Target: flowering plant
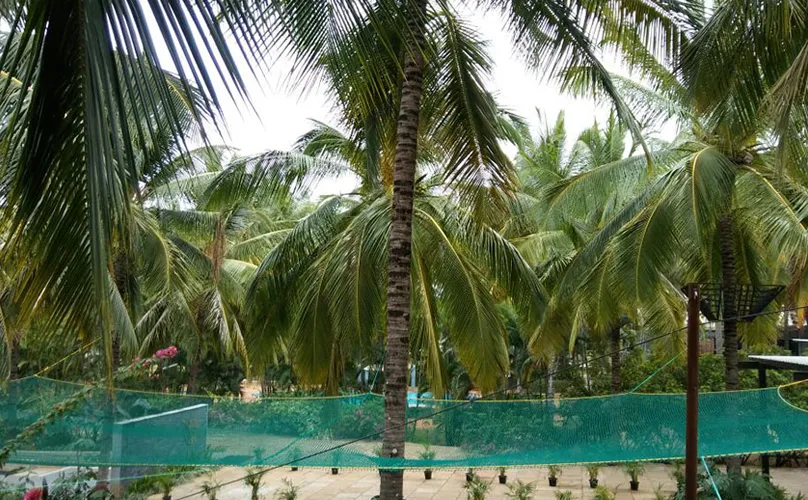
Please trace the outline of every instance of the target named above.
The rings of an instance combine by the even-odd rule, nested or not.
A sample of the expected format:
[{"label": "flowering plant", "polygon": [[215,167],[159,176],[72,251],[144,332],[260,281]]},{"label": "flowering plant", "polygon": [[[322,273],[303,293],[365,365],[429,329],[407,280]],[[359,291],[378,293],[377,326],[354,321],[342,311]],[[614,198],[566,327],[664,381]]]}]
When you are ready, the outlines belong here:
[{"label": "flowering plant", "polygon": [[43,495],[43,490],[40,488],[33,488],[25,492],[22,500],[41,500]]},{"label": "flowering plant", "polygon": [[154,358],[156,358],[160,360],[165,361],[169,360],[175,357],[178,353],[178,349],[174,346],[169,346],[169,347],[162,349],[157,350],[154,354]]}]

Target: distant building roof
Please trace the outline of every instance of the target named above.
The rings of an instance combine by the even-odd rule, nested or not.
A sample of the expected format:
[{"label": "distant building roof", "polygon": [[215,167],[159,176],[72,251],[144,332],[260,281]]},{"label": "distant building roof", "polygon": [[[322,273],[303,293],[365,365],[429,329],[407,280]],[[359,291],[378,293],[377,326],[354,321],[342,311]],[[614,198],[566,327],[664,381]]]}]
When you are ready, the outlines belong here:
[{"label": "distant building roof", "polygon": [[808,356],[769,355],[750,355],[748,359],[755,361],[764,366],[782,369],[798,371],[808,371]]}]

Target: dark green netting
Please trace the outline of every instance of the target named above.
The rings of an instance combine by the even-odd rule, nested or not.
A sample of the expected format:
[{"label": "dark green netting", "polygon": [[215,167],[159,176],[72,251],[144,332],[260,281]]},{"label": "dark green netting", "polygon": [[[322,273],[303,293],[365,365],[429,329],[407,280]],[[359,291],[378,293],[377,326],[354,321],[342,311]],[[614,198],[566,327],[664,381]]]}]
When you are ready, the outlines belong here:
[{"label": "dark green netting", "polygon": [[[269,399],[248,403],[237,400],[149,393],[118,390],[112,403],[102,388],[86,389],[87,395],[44,427],[43,431],[18,448],[11,457],[10,462],[51,465],[280,465],[320,452],[299,462],[299,466],[356,467],[457,468],[672,459],[684,456],[685,416],[685,395],[634,394],[555,401],[481,401],[465,404],[448,401],[421,400],[418,407],[408,409],[409,420],[443,410],[447,411],[407,426],[407,458],[394,460],[376,457],[380,437],[355,442],[334,451],[330,448],[379,432],[383,421],[383,397],[371,394],[334,398]],[[808,449],[808,413],[792,406],[774,389],[702,394],[700,398],[700,455],[712,456]],[[29,378],[9,384],[0,397],[0,438],[4,443],[85,387],[41,378]],[[420,455],[428,441],[435,459],[425,460]]]}]

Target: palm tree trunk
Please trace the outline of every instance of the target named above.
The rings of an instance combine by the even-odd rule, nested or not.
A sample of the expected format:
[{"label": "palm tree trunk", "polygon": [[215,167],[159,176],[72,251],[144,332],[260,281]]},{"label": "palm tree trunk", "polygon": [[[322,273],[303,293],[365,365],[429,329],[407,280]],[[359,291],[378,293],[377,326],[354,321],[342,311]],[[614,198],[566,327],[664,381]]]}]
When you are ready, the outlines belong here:
[{"label": "palm tree trunk", "polygon": [[737,325],[736,299],[737,276],[734,249],[734,224],[731,215],[727,214],[719,220],[720,255],[722,260],[722,274],[723,314],[724,353],[726,368],[726,375],[725,386],[726,390],[736,390],[740,389],[739,376],[739,363]]},{"label": "palm tree trunk", "polygon": [[[737,331],[736,291],[737,283],[737,275],[734,251],[734,223],[731,213],[726,213],[719,221],[718,225],[722,271],[723,317],[724,354],[725,362],[725,390],[740,390],[739,371],[739,345]],[[728,474],[741,474],[741,457],[729,457],[726,461]]]},{"label": "palm tree trunk", "polygon": [[19,378],[20,347],[20,337],[19,333],[15,331],[8,332],[11,336],[11,340],[8,346],[9,351],[8,355],[9,363],[9,380],[15,380]]},{"label": "palm tree trunk", "polygon": [[[424,30],[426,11],[426,0],[415,0],[409,4],[413,10],[408,16],[408,25],[410,33],[403,69],[403,79],[399,114],[396,133],[396,150],[393,185],[392,216],[389,243],[387,297],[387,354],[385,360],[385,428],[382,453],[384,457],[404,457],[410,316],[410,283],[412,216],[422,89]],[[380,500],[398,500],[403,498],[403,471],[381,471]]]},{"label": "palm tree trunk", "polygon": [[121,338],[120,334],[116,329],[112,333],[112,363],[113,373],[116,373],[121,366]]},{"label": "palm tree trunk", "polygon": [[[11,340],[8,345],[9,375],[9,381],[13,381],[19,379],[20,345],[20,336],[18,332],[14,331],[6,332],[11,335]],[[18,402],[20,394],[20,389],[18,384],[9,384],[9,399],[10,407],[8,427],[13,433],[9,435],[15,435],[21,429],[17,429],[17,424],[18,420],[17,415]],[[4,433],[0,433],[1,437]]]},{"label": "palm tree trunk", "polygon": [[619,324],[611,330],[609,335],[611,355],[611,392],[615,394],[622,392],[622,369],[621,344],[620,340],[621,330]]},{"label": "palm tree trunk", "polygon": [[558,366],[558,356],[553,356],[548,366],[547,387],[547,399],[550,400],[554,399],[555,393],[555,372]]},{"label": "palm tree trunk", "polygon": [[196,394],[198,387],[198,380],[200,365],[199,354],[195,353],[193,357],[189,371],[189,375],[187,389],[187,394]]}]

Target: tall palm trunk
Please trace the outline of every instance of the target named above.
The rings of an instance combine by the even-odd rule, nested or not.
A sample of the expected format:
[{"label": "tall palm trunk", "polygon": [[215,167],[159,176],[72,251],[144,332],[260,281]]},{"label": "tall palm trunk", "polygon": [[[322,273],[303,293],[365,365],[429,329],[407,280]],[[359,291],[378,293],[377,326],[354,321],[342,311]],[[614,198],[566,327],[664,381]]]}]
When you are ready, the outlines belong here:
[{"label": "tall palm trunk", "polygon": [[[8,345],[9,375],[9,381],[16,381],[19,377],[20,347],[20,336],[18,332],[14,331],[10,331],[11,339]],[[10,408],[8,426],[15,436],[18,431],[17,426],[17,414],[18,402],[20,394],[20,389],[18,384],[9,384],[9,398]],[[1,437],[4,433],[0,432]]]},{"label": "tall palm trunk", "polygon": [[112,334],[112,363],[113,373],[116,373],[121,366],[121,337],[119,332],[116,329]]},{"label": "tall palm trunk", "polygon": [[[739,371],[739,345],[737,331],[736,291],[737,283],[737,276],[734,245],[734,222],[731,214],[728,213],[721,217],[718,223],[720,250],[722,270],[723,318],[724,353],[725,363],[725,390],[740,390]],[[741,461],[739,457],[729,457],[726,461],[728,473],[741,473]]]},{"label": "tall palm trunk", "polygon": [[548,365],[547,388],[547,399],[552,400],[555,396],[555,373],[559,365],[558,360],[558,356],[553,356],[550,361]]},{"label": "tall palm trunk", "polygon": [[621,329],[619,324],[610,331],[609,336],[611,356],[611,392],[615,394],[622,392],[622,373],[621,340]]},{"label": "tall palm trunk", "polygon": [[14,331],[10,331],[11,339],[8,345],[9,353],[8,351],[9,367],[9,380],[15,380],[19,378],[20,347],[20,336],[18,332]]},{"label": "tall palm trunk", "polygon": [[[400,107],[396,133],[396,149],[393,182],[392,216],[389,243],[387,297],[387,354],[385,360],[385,428],[382,453],[384,457],[404,457],[410,316],[410,277],[413,201],[418,142],[418,133],[422,92],[424,29],[426,10],[426,0],[414,0],[407,4],[412,10],[408,15],[409,39],[404,63]],[[382,471],[380,490],[381,500],[397,500],[403,498],[403,471]]]},{"label": "tall palm trunk", "polygon": [[200,357],[199,353],[194,353],[190,368],[189,369],[189,374],[187,386],[187,394],[196,394],[198,389],[198,380],[200,365]]},{"label": "tall palm trunk", "polygon": [[725,386],[726,390],[736,390],[740,388],[739,377],[739,363],[737,325],[736,297],[737,277],[734,249],[734,224],[731,215],[727,214],[720,219],[718,223],[722,271],[723,315],[724,353],[726,368],[726,375]]}]

